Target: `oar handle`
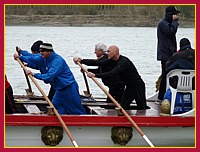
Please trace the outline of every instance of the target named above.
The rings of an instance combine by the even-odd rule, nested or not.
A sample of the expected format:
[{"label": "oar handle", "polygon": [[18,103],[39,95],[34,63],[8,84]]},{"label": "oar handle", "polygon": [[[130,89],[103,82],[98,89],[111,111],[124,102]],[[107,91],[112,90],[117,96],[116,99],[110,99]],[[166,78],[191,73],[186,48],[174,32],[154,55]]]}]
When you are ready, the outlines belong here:
[{"label": "oar handle", "polygon": [[[151,142],[146,136],[143,132],[133,120],[128,114],[120,105],[110,94],[94,77],[91,77],[91,78],[102,90],[113,102],[118,108],[122,109],[122,112],[127,118],[139,133],[146,141],[151,147],[155,147],[154,146]],[[88,73],[87,69],[83,67],[83,65],[79,62],[76,63],[84,70],[82,71],[85,71],[88,75]]]},{"label": "oar handle", "polygon": [[[26,74],[25,70],[23,70],[25,75],[25,76],[28,86],[29,91],[32,93],[32,89],[30,83],[28,76]],[[17,51],[19,56],[20,54],[18,51],[18,47],[16,45],[16,53]],[[24,65],[23,62],[22,64]]]},{"label": "oar handle", "polygon": [[87,79],[84,71],[83,74],[84,79],[86,86],[87,92],[90,96],[90,91]]},{"label": "oar handle", "polygon": [[[59,114],[58,111],[57,111],[52,103],[46,95],[45,93],[41,88],[37,82],[31,74],[28,75],[33,82],[44,97],[45,99],[51,107],[53,107],[54,112],[57,117],[62,125],[64,129],[69,137],[71,141],[74,146],[74,147],[78,147],[78,145],[72,136],[72,135],[67,127],[65,123]],[[26,71],[26,68],[19,58],[16,58],[16,59],[24,70]]]},{"label": "oar handle", "polygon": [[23,70],[24,72],[24,74],[26,78],[28,86],[29,91],[32,93],[32,89],[30,83],[30,82],[27,75],[26,74],[25,70]]}]

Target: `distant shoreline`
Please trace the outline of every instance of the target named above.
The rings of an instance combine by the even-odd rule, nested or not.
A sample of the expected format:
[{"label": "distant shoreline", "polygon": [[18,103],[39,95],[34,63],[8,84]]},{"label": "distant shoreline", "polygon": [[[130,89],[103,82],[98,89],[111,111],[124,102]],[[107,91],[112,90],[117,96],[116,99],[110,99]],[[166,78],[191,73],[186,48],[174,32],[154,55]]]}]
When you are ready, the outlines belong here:
[{"label": "distant shoreline", "polygon": [[[159,21],[156,22],[155,19],[153,19],[146,17],[140,18],[136,18],[132,16],[123,16],[123,18],[113,15],[6,15],[5,25],[8,26],[45,26],[70,27],[74,26],[81,27],[156,27]],[[180,26],[178,27],[189,28],[194,28],[194,22],[192,19],[191,21],[187,20],[180,20]]]}]

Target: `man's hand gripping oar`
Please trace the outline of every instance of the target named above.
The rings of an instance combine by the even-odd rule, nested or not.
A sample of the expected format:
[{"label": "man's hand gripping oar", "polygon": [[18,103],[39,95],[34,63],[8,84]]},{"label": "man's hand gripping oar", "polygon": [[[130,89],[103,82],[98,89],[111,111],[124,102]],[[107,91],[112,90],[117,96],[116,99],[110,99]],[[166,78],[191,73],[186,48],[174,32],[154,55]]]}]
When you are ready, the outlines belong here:
[{"label": "man's hand gripping oar", "polygon": [[[90,91],[89,86],[85,73],[86,72],[81,69],[81,71],[83,74],[84,80],[86,87],[87,90],[85,91],[83,91],[85,95],[85,96],[90,97],[92,97],[92,95]],[[82,60],[80,58],[76,57],[73,58],[73,59],[75,63],[78,61],[80,62]]]}]

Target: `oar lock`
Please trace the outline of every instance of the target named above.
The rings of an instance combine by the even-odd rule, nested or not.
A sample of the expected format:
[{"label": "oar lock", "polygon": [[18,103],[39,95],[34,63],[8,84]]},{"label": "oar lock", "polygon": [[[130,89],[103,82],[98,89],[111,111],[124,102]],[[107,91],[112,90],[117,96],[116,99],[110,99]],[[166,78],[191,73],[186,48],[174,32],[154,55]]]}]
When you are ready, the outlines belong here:
[{"label": "oar lock", "polygon": [[48,115],[55,115],[54,111],[54,107],[50,106],[48,106],[46,107],[48,111],[47,112]]}]

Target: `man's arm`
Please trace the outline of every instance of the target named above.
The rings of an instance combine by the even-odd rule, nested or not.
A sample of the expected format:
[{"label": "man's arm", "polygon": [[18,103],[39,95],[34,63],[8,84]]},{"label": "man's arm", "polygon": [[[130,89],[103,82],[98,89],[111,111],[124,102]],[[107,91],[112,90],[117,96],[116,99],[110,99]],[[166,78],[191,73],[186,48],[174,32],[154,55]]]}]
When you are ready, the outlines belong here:
[{"label": "man's arm", "polygon": [[107,59],[98,60],[92,59],[83,59],[82,58],[81,63],[89,66],[98,66],[105,65],[109,63],[109,60]]}]

